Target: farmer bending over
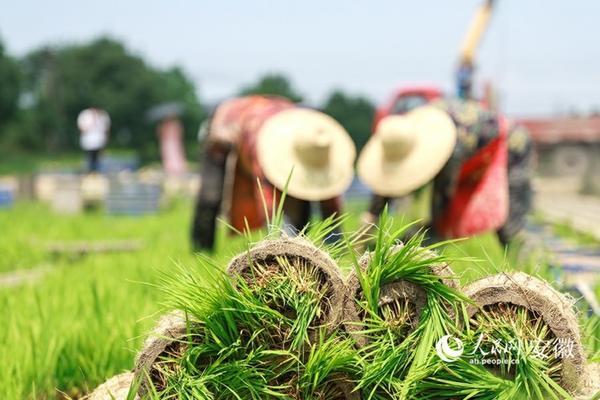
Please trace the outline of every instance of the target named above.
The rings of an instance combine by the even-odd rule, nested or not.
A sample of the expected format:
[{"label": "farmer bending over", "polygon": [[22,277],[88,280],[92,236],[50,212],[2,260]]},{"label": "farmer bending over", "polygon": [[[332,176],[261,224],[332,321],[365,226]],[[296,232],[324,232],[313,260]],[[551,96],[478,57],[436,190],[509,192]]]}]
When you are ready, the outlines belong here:
[{"label": "farmer bending over", "polygon": [[[248,96],[226,101],[217,107],[207,128],[202,166],[202,184],[195,211],[192,230],[192,243],[197,250],[212,250],[215,242],[216,219],[221,211],[227,215],[229,224],[237,231],[245,231],[246,225],[251,229],[264,227],[267,221],[265,210],[270,214],[274,203],[281,195],[290,177],[284,207],[285,229],[294,234],[305,227],[310,218],[310,201],[318,202],[323,219],[341,212],[341,195],[351,183],[353,176],[353,163],[356,155],[353,143],[346,131],[332,118],[318,111],[299,107],[282,98],[258,96]],[[257,184],[257,178],[262,188],[262,194]]]},{"label": "farmer bending over", "polygon": [[439,100],[402,115],[388,116],[379,123],[376,133],[366,145],[359,158],[358,173],[361,179],[374,193],[368,212],[363,215],[363,230],[376,223],[385,206],[392,198],[404,196],[433,181],[433,188],[429,234],[432,240],[464,237],[495,230],[502,245],[508,244],[524,226],[526,215],[531,205],[532,195],[530,183],[532,148],[528,133],[522,128],[512,125],[502,116],[485,109],[476,102],[455,100]]}]

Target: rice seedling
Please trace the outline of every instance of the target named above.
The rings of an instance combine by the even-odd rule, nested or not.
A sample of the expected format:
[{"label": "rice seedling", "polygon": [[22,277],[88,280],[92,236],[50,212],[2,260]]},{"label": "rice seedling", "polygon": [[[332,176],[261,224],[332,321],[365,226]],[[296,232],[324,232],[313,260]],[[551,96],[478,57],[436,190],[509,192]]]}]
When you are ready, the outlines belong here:
[{"label": "rice seedling", "polygon": [[[302,233],[304,240],[347,269],[351,267],[360,291],[350,298],[360,317],[338,326],[342,316],[331,312],[339,301],[328,293],[336,286],[300,258],[279,256],[248,264],[248,255],[261,239],[282,240],[281,221],[271,220],[269,232],[253,232],[251,240],[222,240],[213,260],[189,255],[185,236],[190,212],[184,203],[162,213],[137,219],[107,217],[97,214],[73,217],[54,217],[39,205],[21,205],[0,219],[11,227],[0,242],[0,248],[10,249],[0,269],[36,267],[36,263],[51,260],[54,269],[43,280],[18,287],[0,289],[0,308],[4,311],[0,328],[0,391],[5,399],[50,399],[82,396],[110,376],[131,369],[143,335],[151,325],[162,301],[164,309],[182,309],[183,334],[157,355],[156,370],[139,370],[154,383],[144,397],[152,398],[249,399],[316,399],[467,398],[488,399],[553,398],[545,384],[560,398],[565,398],[554,385],[559,372],[556,362],[546,358],[540,364],[532,355],[536,347],[525,347],[526,364],[500,370],[468,362],[481,332],[493,337],[520,326],[521,335],[553,337],[544,324],[536,325],[540,314],[517,308],[507,313],[493,307],[483,308],[499,322],[489,323],[483,313],[460,317],[472,303],[455,291],[454,281],[490,273],[483,268],[470,277],[463,272],[473,266],[472,256],[482,259],[481,265],[496,264],[509,271],[513,264],[488,237],[422,250],[418,237],[399,246],[403,227],[386,216],[374,239],[373,253],[367,258],[359,258],[352,250],[351,237],[331,243],[332,226],[342,220],[351,233],[359,224],[354,216],[316,223]],[[30,247],[30,232],[17,222],[35,226],[34,239],[42,241],[139,237],[145,244],[144,251],[71,259],[60,257],[50,259],[44,249]],[[232,256],[245,248],[245,263],[270,278],[257,287],[253,278],[232,280],[223,269]],[[464,354],[453,363],[443,362],[435,352],[437,339],[448,334],[463,340]],[[582,334],[590,360],[599,361],[597,319],[581,316]],[[142,382],[134,383],[128,399],[133,400]],[[456,274],[440,267],[451,262]],[[284,277],[268,269],[273,263]],[[315,299],[327,298],[316,307]],[[444,250],[435,255],[429,250]]]},{"label": "rice seedling", "polygon": [[[179,354],[162,353],[161,358],[169,367],[161,369],[159,374],[147,376],[153,388],[146,393],[151,398],[242,398],[255,399],[268,398],[274,390],[275,385],[268,384],[276,381],[277,374],[286,369],[285,353],[274,351],[264,347],[263,343],[269,344],[272,338],[267,328],[282,319],[282,315],[260,303],[246,285],[235,286],[222,271],[212,270],[216,273],[208,282],[199,282],[198,270],[180,268],[179,273],[165,278],[170,296],[169,304],[186,312],[188,316],[186,334],[173,343],[179,343]],[[273,358],[283,368],[270,370],[263,365]],[[226,397],[228,393],[233,397]]]},{"label": "rice seedling", "polygon": [[[187,235],[191,206],[182,202],[173,208],[155,215],[133,218],[91,214],[68,216],[54,214],[42,204],[18,203],[13,209],[0,212],[0,224],[4,229],[0,238],[0,248],[3,254],[0,269],[36,270],[42,262],[49,270],[37,280],[0,288],[0,397],[6,400],[78,398],[111,376],[131,368],[137,351],[147,330],[153,325],[156,313],[160,310],[161,292],[155,289],[161,274],[172,271],[174,261],[192,264],[196,258],[189,250]],[[75,258],[52,255],[46,249],[46,243],[88,240],[126,239],[137,238],[144,244],[142,250],[134,252],[95,254]],[[228,260],[232,252],[243,249],[243,241],[230,239],[226,250],[222,245],[216,254],[217,260]]]},{"label": "rice seedling", "polygon": [[297,349],[309,342],[309,329],[321,324],[327,312],[328,301],[323,301],[330,290],[329,285],[320,277],[318,272],[304,260],[300,259],[289,260],[276,256],[274,265],[256,265],[252,272],[252,277],[247,277],[250,290],[257,299],[271,309],[278,310],[285,319],[281,321],[290,329],[279,329],[281,344],[290,343],[291,348]]},{"label": "rice seedling", "polygon": [[591,316],[586,318],[582,318],[582,336],[587,353],[591,362],[600,362],[600,316]]},{"label": "rice seedling", "polygon": [[482,355],[493,355],[500,354],[500,361],[495,371],[499,376],[514,380],[514,391],[526,393],[528,397],[541,399],[550,398],[558,399],[570,396],[558,383],[561,379],[561,357],[557,348],[560,343],[540,315],[525,308],[511,304],[500,303],[493,306],[487,306],[483,312],[477,314],[473,322],[475,332],[479,334],[482,345],[480,350]]},{"label": "rice seedling", "polygon": [[488,307],[471,319],[471,329],[463,333],[459,338],[464,345],[462,357],[450,363],[439,360],[430,367],[430,374],[426,379],[418,384],[417,392],[420,398],[431,399],[457,398],[490,399],[568,399],[572,396],[559,384],[561,360],[556,350],[558,342],[541,317],[522,307],[508,304],[499,304],[492,307]]},{"label": "rice seedling", "polygon": [[180,361],[180,368],[168,376],[166,385],[161,392],[153,391],[153,397],[166,399],[170,398],[189,399],[260,399],[281,397],[278,392],[282,389],[269,383],[275,381],[279,370],[269,367],[272,355],[270,351],[260,349],[240,351],[241,349],[235,347],[223,348],[221,353],[209,363],[200,368],[191,350]]},{"label": "rice seedling", "polygon": [[453,360],[437,360],[430,368],[430,375],[418,384],[417,391],[422,398],[455,398],[456,393],[464,394],[466,398],[483,399],[499,398],[548,399],[569,399],[576,390],[581,377],[584,361],[582,353],[577,322],[571,302],[542,281],[521,273],[500,274],[479,280],[466,287],[464,292],[478,303],[479,307],[468,306],[468,313],[471,317],[465,328],[457,337],[461,345],[461,357]]},{"label": "rice seedling", "polygon": [[[154,398],[258,399],[277,398],[302,399],[345,399],[351,377],[357,365],[351,342],[329,335],[337,322],[339,310],[332,305],[343,298],[343,283],[334,261],[306,239],[277,238],[281,233],[281,210],[271,217],[277,223],[269,224],[268,240],[252,247],[247,234],[248,250],[231,260],[226,274],[217,264],[206,258],[201,258],[201,269],[179,268],[177,273],[164,276],[164,290],[169,295],[168,307],[183,311],[188,318],[187,333],[180,339],[173,338],[173,344],[177,343],[178,351],[167,351],[167,346],[150,369],[146,368],[146,382],[150,382],[151,390],[142,390],[140,394]],[[338,224],[333,218],[316,225],[309,236],[321,245]]]},{"label": "rice seedling", "polygon": [[[323,297],[329,290],[327,284],[318,285],[323,279],[306,261],[297,257],[284,259],[275,256],[251,265],[233,280],[207,260],[202,264],[213,271],[212,278],[201,282],[202,273],[181,267],[179,273],[165,276],[166,290],[170,295],[169,306],[183,310],[188,316],[188,333],[180,340],[182,353],[174,356],[165,352],[162,357],[168,367],[148,378],[154,389],[144,393],[152,398],[261,399],[275,398],[298,399],[346,399],[345,392],[357,365],[352,343],[327,334],[323,318],[326,314]],[[242,254],[238,260],[247,260]]]},{"label": "rice seedling", "polygon": [[309,353],[301,367],[301,372],[298,378],[297,391],[292,398],[312,400],[333,400],[360,399],[359,395],[354,391],[355,381],[360,371],[360,361],[354,349],[352,341],[332,336],[326,338],[321,334],[319,342],[312,345]]},{"label": "rice seedling", "polygon": [[[375,238],[374,251],[359,261],[354,258],[354,281],[350,278],[351,299],[348,308],[356,307],[355,311],[349,314],[348,330],[358,337],[358,343],[362,344],[361,355],[365,366],[358,387],[369,399],[410,398],[417,376],[422,375],[422,369],[430,360],[435,341],[443,335],[456,330],[456,317],[463,314],[460,305],[469,301],[455,289],[454,277],[447,265],[448,259],[434,252],[435,246],[423,247],[425,232],[419,232],[402,244],[400,240],[410,225],[394,229],[385,211]],[[358,323],[363,325],[359,331],[353,325]]]}]

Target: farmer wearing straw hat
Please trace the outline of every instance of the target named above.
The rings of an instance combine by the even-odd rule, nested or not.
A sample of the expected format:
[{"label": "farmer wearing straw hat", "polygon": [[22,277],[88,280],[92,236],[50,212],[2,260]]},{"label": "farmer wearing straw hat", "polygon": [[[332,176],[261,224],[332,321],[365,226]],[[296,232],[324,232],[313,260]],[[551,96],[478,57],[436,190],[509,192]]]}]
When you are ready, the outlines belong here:
[{"label": "farmer wearing straw hat", "polygon": [[367,144],[359,157],[358,166],[358,175],[374,192],[369,210],[363,217],[364,230],[375,222],[385,205],[393,198],[406,195],[433,181],[433,191],[431,209],[430,234],[433,240],[463,237],[489,231],[496,231],[501,242],[505,244],[511,241],[524,225],[526,216],[531,204],[530,178],[532,147],[527,132],[521,128],[510,126],[504,117],[489,111],[472,101],[440,100],[414,110],[407,114],[388,116],[381,121],[375,134]]},{"label": "farmer wearing straw hat", "polygon": [[228,214],[229,224],[238,231],[263,227],[267,221],[266,211],[271,212],[273,205],[287,185],[287,195],[284,206],[286,225],[290,231],[300,231],[310,220],[310,201],[319,202],[321,213],[324,218],[340,213],[341,207],[341,195],[351,183],[353,176],[353,163],[356,155],[353,142],[345,130],[332,118],[318,111],[299,107],[282,98],[258,96],[249,96],[226,101],[217,108],[208,127],[204,150],[201,191],[197,203],[192,232],[192,239],[195,249],[210,249],[214,248],[216,219],[221,210]]}]

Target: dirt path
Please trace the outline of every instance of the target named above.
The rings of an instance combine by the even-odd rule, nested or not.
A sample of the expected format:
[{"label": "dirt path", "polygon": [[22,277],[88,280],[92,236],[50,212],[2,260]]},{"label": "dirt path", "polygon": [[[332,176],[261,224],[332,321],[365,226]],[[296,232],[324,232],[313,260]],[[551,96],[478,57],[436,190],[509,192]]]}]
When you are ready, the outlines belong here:
[{"label": "dirt path", "polygon": [[35,282],[39,280],[45,276],[51,269],[50,265],[42,265],[31,269],[8,272],[0,274],[0,288],[5,288],[17,286],[27,283]]},{"label": "dirt path", "polygon": [[558,182],[538,181],[536,187],[535,208],[540,211],[549,219],[559,222],[566,222],[572,225],[575,229],[589,233],[600,240],[600,197],[596,196],[583,196],[574,191],[569,182]]},{"label": "dirt path", "polygon": [[[46,247],[48,251],[48,257],[59,256],[68,256],[72,261],[91,254],[102,254],[118,252],[129,252],[141,250],[144,244],[138,240],[113,240],[111,241],[82,241],[54,242],[40,245]],[[0,273],[0,289],[4,288],[13,287],[28,283],[36,282],[42,279],[53,267],[51,264],[43,264],[33,268]]]},{"label": "dirt path", "polygon": [[[582,246],[574,241],[567,238],[558,237],[549,225],[544,227],[540,226],[528,229],[534,236],[540,239],[543,245],[551,255],[550,263],[561,272],[562,284],[585,298],[591,309],[596,315],[600,315],[600,307],[599,300],[592,289],[600,280],[600,246]],[[536,186],[535,207],[548,222],[562,222],[568,224],[578,231],[588,233],[600,241],[600,197],[594,196],[586,196],[578,194],[578,185],[568,180],[536,180]]]}]

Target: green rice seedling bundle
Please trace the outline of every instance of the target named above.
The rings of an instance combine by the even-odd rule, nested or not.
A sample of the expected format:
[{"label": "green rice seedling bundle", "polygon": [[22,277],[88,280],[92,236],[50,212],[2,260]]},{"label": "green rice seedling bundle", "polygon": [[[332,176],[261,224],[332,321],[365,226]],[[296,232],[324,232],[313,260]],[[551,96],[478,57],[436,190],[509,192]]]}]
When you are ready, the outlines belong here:
[{"label": "green rice seedling bundle", "polygon": [[[166,387],[169,376],[177,370],[178,366],[177,359],[182,356],[188,344],[187,340],[192,339],[188,335],[188,324],[183,313],[175,311],[165,315],[160,318],[152,333],[148,336],[136,358],[133,378],[139,383],[139,387],[138,392],[143,395],[147,393],[152,389],[160,391]],[[192,328],[199,327],[199,324],[194,324],[189,326]]]},{"label": "green rice seedling bundle", "polygon": [[432,247],[422,247],[425,234],[419,233],[401,245],[400,239],[407,227],[394,230],[384,214],[376,237],[374,250],[358,260],[354,260],[355,268],[348,278],[348,295],[345,305],[345,328],[355,339],[364,366],[358,386],[363,398],[384,399],[412,398],[415,383],[420,379],[424,367],[431,359],[436,340],[443,335],[456,329],[456,322],[466,298],[457,290],[457,284],[446,258],[437,254]]},{"label": "green rice seedling bundle", "polygon": [[338,399],[357,398],[352,383],[358,371],[358,360],[352,341],[334,334],[340,319],[345,287],[337,265],[330,256],[303,238],[281,238],[262,242],[236,257],[230,263],[226,274],[205,259],[204,267],[212,270],[211,282],[202,281],[197,271],[184,269],[167,279],[167,290],[170,295],[170,306],[181,311],[163,318],[137,358],[135,374],[139,387],[136,393],[143,398],[220,399]]},{"label": "green rice seedling bundle", "polygon": [[460,357],[443,360],[439,359],[431,365],[427,378],[418,384],[418,391],[423,399],[441,399],[469,398],[480,399],[568,399],[579,394],[584,385],[582,377],[588,373],[577,320],[572,301],[552,288],[548,283],[523,273],[504,273],[480,279],[466,286],[463,291],[474,302],[467,306],[468,319],[463,330],[453,340],[460,345]]},{"label": "green rice seedling bundle", "polygon": [[[231,260],[226,269],[203,257],[200,269],[180,268],[164,280],[169,309],[178,310],[162,318],[137,357],[134,372],[115,381],[121,386],[129,378],[131,390],[128,398],[225,400],[234,399],[340,400],[349,399],[547,399],[590,398],[595,391],[594,368],[588,367],[572,302],[543,281],[522,273],[493,275],[461,288],[449,265],[455,260],[435,252],[440,245],[423,247],[424,233],[418,233],[403,243],[399,240],[406,228],[396,229],[384,214],[374,240],[374,248],[360,257],[351,251],[352,243],[327,247],[322,243],[334,222],[326,221],[294,238],[273,233]],[[355,267],[344,280],[337,264],[345,260]]]},{"label": "green rice seedling bundle", "polygon": [[345,294],[345,286],[338,266],[330,256],[316,247],[307,240],[300,238],[284,238],[276,240],[269,240],[234,258],[229,265],[227,270],[237,286],[242,281],[254,297],[263,304],[281,314],[283,318],[279,322],[279,326],[272,327],[273,342],[280,344],[282,348],[301,349],[315,339],[320,329],[326,329],[330,331],[339,324],[342,311],[342,304]]}]

